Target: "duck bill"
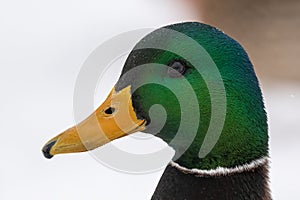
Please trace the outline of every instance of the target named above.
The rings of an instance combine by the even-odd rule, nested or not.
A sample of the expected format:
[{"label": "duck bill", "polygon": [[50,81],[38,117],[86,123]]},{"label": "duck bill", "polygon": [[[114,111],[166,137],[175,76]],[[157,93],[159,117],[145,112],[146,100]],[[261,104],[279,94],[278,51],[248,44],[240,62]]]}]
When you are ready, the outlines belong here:
[{"label": "duck bill", "polygon": [[77,125],[67,130],[48,141],[42,149],[43,153],[46,158],[52,158],[54,155],[59,154],[83,152],[94,149],[114,140],[135,132],[141,131],[145,129],[145,120],[138,119],[136,114],[132,105],[130,85],[118,92],[114,88],[101,106],[86,119]]}]

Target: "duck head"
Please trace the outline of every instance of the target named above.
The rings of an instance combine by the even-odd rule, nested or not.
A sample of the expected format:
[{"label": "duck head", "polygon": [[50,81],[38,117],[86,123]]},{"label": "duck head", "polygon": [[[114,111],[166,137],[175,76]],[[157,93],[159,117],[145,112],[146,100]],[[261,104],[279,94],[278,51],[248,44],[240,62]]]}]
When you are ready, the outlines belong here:
[{"label": "duck head", "polygon": [[[244,164],[268,155],[268,147],[267,120],[260,87],[252,65],[245,50],[234,40],[222,32],[211,26],[195,22],[190,22],[166,26],[151,33],[141,40],[132,51],[128,57],[118,81],[102,105],[84,121],[53,138],[43,148],[43,153],[48,159],[57,154],[82,152],[94,149],[118,138],[140,131],[156,135],[165,141],[178,152],[177,163],[187,168],[212,169],[219,167],[232,167]],[[199,156],[201,152],[200,148],[204,142],[212,120],[213,115],[223,118],[220,122],[222,128],[213,147],[203,156]],[[181,34],[193,40],[202,50],[196,51],[194,47],[181,39]],[[180,129],[180,139],[172,144],[172,139],[177,135]],[[225,109],[218,107],[213,108],[213,104],[223,104]],[[152,109],[156,105],[160,105],[161,109]],[[191,142],[185,142],[186,138],[192,138]],[[179,34],[169,34],[170,30]],[[185,124],[184,129],[179,125]]]}]

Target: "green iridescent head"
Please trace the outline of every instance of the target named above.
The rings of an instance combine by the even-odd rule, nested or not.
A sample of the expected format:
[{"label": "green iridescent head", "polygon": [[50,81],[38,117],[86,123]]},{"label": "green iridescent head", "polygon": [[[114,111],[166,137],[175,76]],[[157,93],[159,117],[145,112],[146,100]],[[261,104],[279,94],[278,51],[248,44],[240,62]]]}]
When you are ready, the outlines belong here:
[{"label": "green iridescent head", "polygon": [[[214,27],[196,22],[170,25],[157,30],[148,35],[138,43],[127,59],[120,78],[115,89],[119,91],[130,85],[132,92],[132,103],[138,118],[147,120],[145,132],[154,134],[162,139],[175,149],[177,162],[184,167],[204,169],[213,169],[219,166],[224,167],[232,167],[247,163],[268,155],[268,136],[267,119],[260,87],[252,65],[247,54],[240,44]],[[161,105],[156,109],[151,109],[156,106]]]}]

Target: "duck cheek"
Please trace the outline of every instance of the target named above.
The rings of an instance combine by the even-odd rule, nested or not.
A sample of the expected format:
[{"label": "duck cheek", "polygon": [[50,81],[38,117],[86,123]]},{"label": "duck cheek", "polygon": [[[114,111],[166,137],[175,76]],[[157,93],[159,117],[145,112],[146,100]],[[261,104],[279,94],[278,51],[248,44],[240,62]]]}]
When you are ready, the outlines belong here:
[{"label": "duck cheek", "polygon": [[155,104],[151,106],[148,112],[149,120],[149,124],[147,124],[146,129],[144,132],[150,133],[154,135],[158,134],[161,131],[165,125],[167,121],[167,112],[163,106],[159,104]]}]

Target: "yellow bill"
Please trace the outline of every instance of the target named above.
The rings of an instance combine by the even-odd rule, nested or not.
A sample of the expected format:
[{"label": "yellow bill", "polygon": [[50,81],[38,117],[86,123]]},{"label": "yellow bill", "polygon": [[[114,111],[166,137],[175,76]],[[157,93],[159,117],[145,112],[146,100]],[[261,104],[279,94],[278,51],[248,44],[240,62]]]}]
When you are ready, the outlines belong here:
[{"label": "yellow bill", "polygon": [[114,140],[135,132],[140,131],[145,129],[145,120],[138,119],[132,105],[130,86],[128,86],[120,91],[116,92],[114,87],[108,97],[100,107],[86,119],[77,125],[67,130],[48,141],[42,149],[43,153],[46,158],[52,158],[54,155],[59,154],[81,152],[92,150]]}]

